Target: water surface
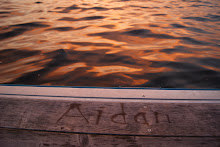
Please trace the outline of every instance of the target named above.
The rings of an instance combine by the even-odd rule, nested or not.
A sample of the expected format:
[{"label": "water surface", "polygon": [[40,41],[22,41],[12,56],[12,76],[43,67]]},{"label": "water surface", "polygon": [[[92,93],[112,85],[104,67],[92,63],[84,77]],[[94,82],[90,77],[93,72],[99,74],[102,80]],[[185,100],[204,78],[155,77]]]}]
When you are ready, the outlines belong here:
[{"label": "water surface", "polygon": [[17,84],[44,85],[85,86],[134,87],[152,87],[175,88],[220,88],[220,1],[218,0],[110,0],[79,0],[75,1],[69,0],[0,0],[0,83]]}]

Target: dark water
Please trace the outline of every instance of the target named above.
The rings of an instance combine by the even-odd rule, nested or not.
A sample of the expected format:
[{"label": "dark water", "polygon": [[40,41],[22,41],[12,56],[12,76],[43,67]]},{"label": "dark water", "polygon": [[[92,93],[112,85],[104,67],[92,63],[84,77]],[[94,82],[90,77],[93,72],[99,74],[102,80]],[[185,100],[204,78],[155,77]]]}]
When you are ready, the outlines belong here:
[{"label": "dark water", "polygon": [[88,86],[156,87],[177,88],[220,88],[220,0],[79,0],[75,1],[71,0],[1,0],[0,3],[0,83],[42,85]]}]

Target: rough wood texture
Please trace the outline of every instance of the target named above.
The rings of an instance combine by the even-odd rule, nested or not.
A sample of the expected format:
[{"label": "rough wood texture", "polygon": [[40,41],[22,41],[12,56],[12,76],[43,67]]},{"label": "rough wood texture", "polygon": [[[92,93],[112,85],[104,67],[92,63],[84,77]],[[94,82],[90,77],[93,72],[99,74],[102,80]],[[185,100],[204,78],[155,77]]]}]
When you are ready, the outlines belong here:
[{"label": "rough wood texture", "polygon": [[135,136],[131,136],[109,135],[94,135],[88,134],[66,133],[36,131],[24,130],[4,129],[0,129],[0,142],[2,147],[60,147],[114,147],[149,147],[206,147],[220,147],[220,138],[214,137],[157,137]]},{"label": "rough wood texture", "polygon": [[[162,138],[162,144],[165,143],[175,146],[179,142],[185,142],[185,145],[195,142],[195,146],[201,146],[204,142],[210,144],[210,141],[213,141],[213,146],[219,144],[220,128],[219,124],[220,120],[220,91],[216,90],[209,91],[207,90],[202,91],[178,90],[168,91],[164,90],[132,89],[122,89],[70,88],[46,87],[30,87],[8,86],[0,86],[0,125],[3,137],[0,142],[8,144],[8,138],[13,138],[13,133],[6,128],[14,128],[15,133],[20,132],[21,137],[25,138],[25,134],[31,133],[38,138],[39,134],[45,134],[50,137],[50,133],[60,136],[67,136],[76,140],[81,136],[85,135],[95,142],[92,143],[102,146],[103,140],[110,143],[119,142],[127,142],[128,146],[133,143],[136,146],[149,142],[153,146],[159,146],[158,138]],[[132,135],[139,139],[132,142],[132,137],[126,135]],[[39,142],[31,142],[34,146],[39,145]],[[77,146],[79,142],[75,141],[71,144]],[[96,142],[94,138],[99,138],[100,142]],[[121,139],[114,135],[122,135]],[[50,140],[57,140],[53,136]],[[16,138],[14,143],[19,142]],[[111,139],[106,139],[108,135]],[[82,143],[86,144],[85,139]],[[54,133],[47,131],[55,131]],[[30,142],[26,141],[27,145]],[[94,133],[100,135],[93,135]],[[9,136],[7,137],[7,131]]]}]

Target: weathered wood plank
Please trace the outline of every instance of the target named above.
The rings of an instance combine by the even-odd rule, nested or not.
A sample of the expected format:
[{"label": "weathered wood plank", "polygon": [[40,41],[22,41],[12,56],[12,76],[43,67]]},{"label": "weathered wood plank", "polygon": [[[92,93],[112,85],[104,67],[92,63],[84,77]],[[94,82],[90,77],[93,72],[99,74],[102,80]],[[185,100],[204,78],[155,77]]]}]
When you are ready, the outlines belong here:
[{"label": "weathered wood plank", "polygon": [[[12,128],[29,129],[47,131],[55,131],[89,133],[116,134],[123,134],[154,136],[183,136],[187,137],[204,136],[220,136],[220,128],[219,124],[220,120],[220,110],[219,91],[212,91],[214,95],[208,91],[209,97],[205,97],[199,98],[201,91],[194,91],[193,94],[186,90],[187,96],[192,96],[186,98],[182,90],[179,96],[178,91],[174,91],[178,96],[176,100],[174,96],[169,99],[169,94],[165,93],[165,98],[161,94],[158,100],[155,95],[146,97],[141,97],[144,95],[155,92],[159,93],[161,91],[143,90],[140,94],[139,92],[141,91],[133,89],[133,93],[139,93],[139,98],[135,94],[129,97],[133,99],[127,99],[126,94],[123,90],[115,92],[115,89],[111,89],[114,94],[102,92],[98,89],[87,89],[89,95],[83,94],[87,91],[79,91],[79,89],[69,88],[65,89],[64,97],[59,93],[64,89],[50,87],[47,93],[47,87],[7,87],[7,86],[0,89],[0,127],[7,128]],[[21,90],[24,88],[28,91]],[[79,97],[82,93],[83,97]]]},{"label": "weathered wood plank", "polygon": [[110,135],[84,134],[70,133],[52,132],[36,131],[26,130],[10,129],[6,129],[0,128],[0,142],[1,146],[6,147],[16,147],[14,146],[23,147],[80,147],[118,147],[143,147],[147,146],[154,147],[208,147],[220,147],[220,137],[157,137],[135,136],[130,136]]},{"label": "weathered wood plank", "polygon": [[110,99],[119,98],[123,99],[128,98],[139,98],[146,99],[153,98],[172,99],[187,99],[185,100],[194,99],[200,99],[198,100],[207,99],[212,100],[212,99],[216,100],[220,100],[220,90],[166,90],[160,89],[162,90],[154,89],[134,89],[130,88],[126,89],[126,88],[122,89],[100,88],[82,88],[60,87],[41,87],[21,86],[0,86],[0,94],[32,95],[53,96],[59,96],[64,98],[67,97],[82,97],[87,98],[85,97],[108,98],[112,98]]}]

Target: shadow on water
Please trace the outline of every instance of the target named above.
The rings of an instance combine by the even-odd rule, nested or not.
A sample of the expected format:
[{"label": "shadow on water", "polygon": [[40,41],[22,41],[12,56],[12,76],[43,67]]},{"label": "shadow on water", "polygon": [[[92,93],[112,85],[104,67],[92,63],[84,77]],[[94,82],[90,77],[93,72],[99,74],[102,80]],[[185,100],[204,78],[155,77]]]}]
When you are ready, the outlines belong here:
[{"label": "shadow on water", "polygon": [[64,21],[85,21],[92,20],[103,19],[106,17],[102,16],[89,16],[91,17],[86,17],[75,19],[77,18],[65,17],[59,19],[57,20]]},{"label": "shadow on water", "polygon": [[[184,42],[186,42],[190,44],[201,45],[208,45],[220,47],[220,45],[218,44],[214,44],[204,41],[197,40],[190,37],[178,37],[166,34],[160,34],[154,33],[150,30],[146,29],[140,29],[136,30],[132,30],[119,33],[120,32],[103,32],[99,33],[89,34],[89,36],[100,36],[104,38],[115,40],[118,40],[118,38],[114,36],[126,37],[123,35],[135,36],[143,38],[147,38],[164,39],[173,39],[180,40]],[[197,31],[204,33],[204,32],[199,29]],[[193,30],[192,27],[191,29]],[[195,32],[195,29],[194,30]]]},{"label": "shadow on water", "polygon": [[197,21],[207,22],[211,21],[209,22],[215,22],[220,21],[220,16],[218,15],[212,15],[210,14],[204,17],[181,17],[184,19],[189,19]]},{"label": "shadow on water", "polygon": [[56,11],[56,12],[61,13],[69,13],[73,10],[81,10],[81,12],[91,10],[101,11],[105,11],[110,10],[108,8],[100,7],[96,7],[86,8],[78,7],[78,6],[74,4],[75,5],[73,5],[69,7],[58,7],[55,9],[64,9],[60,11]]},{"label": "shadow on water", "polygon": [[31,84],[35,83],[38,84],[42,84],[39,79],[40,77],[38,76],[43,76],[49,72],[54,70],[59,67],[74,61],[71,61],[66,58],[67,56],[65,50],[61,49],[59,50],[58,50],[49,54],[49,57],[53,60],[46,64],[43,69],[29,73],[17,79],[13,82],[11,83],[16,83]]},{"label": "shadow on water", "polygon": [[3,64],[12,63],[17,61],[23,58],[28,58],[26,57],[34,56],[40,54],[40,51],[35,50],[37,51],[20,50],[14,49],[7,49],[5,50],[1,50],[0,53],[1,64]]},{"label": "shadow on water", "polygon": [[49,25],[44,24],[40,22],[33,22],[29,23],[26,23],[22,24],[12,25],[6,28],[6,29],[10,30],[12,30],[4,33],[1,33],[0,36],[0,40],[2,40],[13,37],[21,35],[26,32],[29,31],[30,31],[37,28],[42,28],[49,27]]},{"label": "shadow on water", "polygon": [[[25,74],[18,78],[14,81],[8,83],[13,84],[36,84],[38,85],[46,83],[50,83],[53,85],[60,85],[83,86],[111,86],[116,87],[120,86],[149,87],[154,87],[177,88],[175,87],[190,88],[188,87],[194,88],[198,87],[203,88],[220,88],[219,84],[220,80],[220,72],[215,71],[204,68],[198,65],[193,64],[184,62],[176,62],[154,61],[138,60],[129,56],[123,55],[124,51],[117,54],[106,54],[107,50],[91,51],[66,51],[62,49],[46,54],[47,58],[53,59],[45,65],[43,69]],[[72,69],[68,71],[63,74],[55,74],[59,68],[65,66],[70,68],[72,64],[76,64],[80,62],[86,63],[85,66],[81,66],[77,67],[73,70]],[[205,62],[205,66],[206,65],[218,68],[219,59],[208,59],[197,59],[197,62],[201,64]],[[125,67],[129,67],[135,69],[145,67],[147,68],[140,73],[138,72],[131,72],[121,71],[121,69],[116,69],[110,68],[118,65],[122,66],[121,68]],[[109,72],[109,74],[103,74],[99,75],[99,70],[95,71],[93,67],[101,67],[105,66],[111,64],[108,69],[101,69],[106,71],[104,72]],[[155,73],[150,70],[155,69],[165,68],[164,67],[172,69],[172,71],[164,71]],[[149,81],[144,82],[146,78]],[[190,60],[196,60],[195,58]]]}]

